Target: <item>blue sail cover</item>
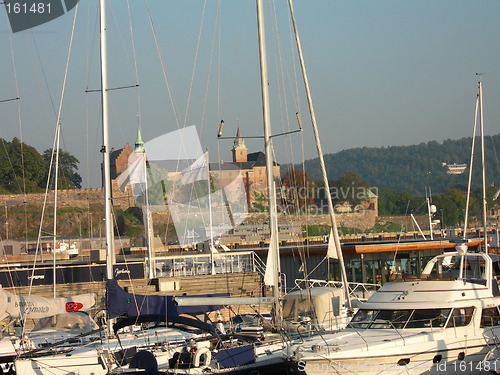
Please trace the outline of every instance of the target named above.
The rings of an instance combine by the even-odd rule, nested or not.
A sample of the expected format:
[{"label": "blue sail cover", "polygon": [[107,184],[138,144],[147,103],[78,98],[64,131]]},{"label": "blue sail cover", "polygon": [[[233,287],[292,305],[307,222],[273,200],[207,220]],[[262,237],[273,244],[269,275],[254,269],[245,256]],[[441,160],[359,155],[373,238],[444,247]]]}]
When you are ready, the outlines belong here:
[{"label": "blue sail cover", "polygon": [[[173,296],[145,295],[141,295],[129,293],[123,290],[118,284],[116,279],[107,280],[106,287],[106,299],[108,318],[111,319],[124,316],[128,318],[122,321],[114,327],[115,331],[128,325],[144,322],[166,322],[186,324],[191,326],[209,331],[215,330],[212,325],[201,321],[193,317],[179,316],[182,315],[189,315],[193,316],[217,310],[225,306],[213,305],[187,306],[177,306],[173,301]],[[227,292],[222,294],[214,294],[194,295],[189,297],[215,297],[228,296]]]}]

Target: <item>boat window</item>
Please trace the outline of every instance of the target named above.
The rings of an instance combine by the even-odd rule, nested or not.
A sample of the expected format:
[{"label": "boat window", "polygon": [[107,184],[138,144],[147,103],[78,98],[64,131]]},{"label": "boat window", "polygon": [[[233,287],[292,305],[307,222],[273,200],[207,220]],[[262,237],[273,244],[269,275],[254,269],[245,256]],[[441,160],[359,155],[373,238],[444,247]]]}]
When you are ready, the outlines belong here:
[{"label": "boat window", "polygon": [[495,326],[500,324],[500,314],[498,308],[499,307],[494,307],[490,308],[486,308],[482,310],[481,321],[480,326],[483,327],[488,327]]},{"label": "boat window", "polygon": [[469,279],[486,279],[485,271],[486,265],[486,260],[481,257],[467,257],[466,263],[466,267],[464,269],[464,278]]},{"label": "boat window", "polygon": [[465,326],[469,324],[472,318],[474,310],[474,307],[468,307],[466,308],[454,308],[452,314],[451,318],[447,325],[447,328],[452,327],[456,327]]},{"label": "boat window", "polygon": [[370,329],[387,329],[391,328],[395,329],[410,328],[444,327],[452,309],[446,309],[394,310],[366,310],[360,309],[352,319],[349,326],[353,328]]},{"label": "boat window", "polygon": [[370,327],[372,329],[399,328],[403,328],[411,314],[412,310],[381,310],[373,321]]},{"label": "boat window", "polygon": [[451,309],[422,309],[418,310],[415,310],[407,324],[405,328],[416,328],[439,327],[444,327],[447,319],[450,313]]},{"label": "boat window", "polygon": [[457,261],[457,257],[453,256],[447,256],[438,259],[431,270],[429,274],[423,274],[422,277],[431,280],[452,280],[457,277],[458,273],[458,267],[459,263]]},{"label": "boat window", "polygon": [[349,326],[353,327],[354,328],[359,328],[363,329],[368,328],[371,323],[375,318],[378,313],[378,310],[368,310],[360,309],[354,316],[351,320],[349,324]]}]

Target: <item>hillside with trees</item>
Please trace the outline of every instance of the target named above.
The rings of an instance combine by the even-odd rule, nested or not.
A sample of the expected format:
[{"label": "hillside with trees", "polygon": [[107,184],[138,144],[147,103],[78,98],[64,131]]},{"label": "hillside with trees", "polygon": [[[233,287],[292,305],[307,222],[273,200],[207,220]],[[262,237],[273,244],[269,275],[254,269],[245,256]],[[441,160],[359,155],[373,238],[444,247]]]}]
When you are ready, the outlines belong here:
[{"label": "hillside with trees", "polygon": [[[447,167],[442,164],[465,164],[469,167],[472,138],[464,138],[457,140],[446,140],[441,143],[435,141],[409,146],[397,146],[374,148],[367,147],[350,149],[333,154],[324,155],[329,179],[337,180],[343,175],[348,172],[356,173],[371,186],[379,189],[391,189],[399,192],[404,191],[417,196],[423,196],[426,187],[430,187],[434,193],[443,193],[449,188],[467,186],[469,168],[462,174],[457,175],[447,174]],[[500,134],[485,138],[486,170],[487,180],[490,184],[498,180],[499,170],[497,152],[500,148]],[[318,158],[305,161],[305,171],[314,182],[322,180]],[[475,189],[481,185],[480,149],[480,141],[476,141],[475,161],[473,167],[473,182]],[[295,165],[295,169],[302,169],[302,165]],[[287,167],[281,169],[286,173]]]}]

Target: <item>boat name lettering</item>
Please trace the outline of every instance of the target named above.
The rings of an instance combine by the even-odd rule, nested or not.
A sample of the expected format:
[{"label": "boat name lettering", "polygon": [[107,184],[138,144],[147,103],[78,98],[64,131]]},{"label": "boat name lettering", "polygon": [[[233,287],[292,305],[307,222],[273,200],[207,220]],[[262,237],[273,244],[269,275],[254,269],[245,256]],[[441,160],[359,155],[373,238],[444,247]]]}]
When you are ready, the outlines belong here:
[{"label": "boat name lettering", "polygon": [[45,276],[43,275],[35,275],[31,276],[28,276],[28,279],[31,280],[41,280],[45,279]]},{"label": "boat name lettering", "polygon": [[130,274],[130,270],[124,269],[115,269],[115,276],[117,276],[121,274]]},{"label": "boat name lettering", "polygon": [[38,306],[33,304],[35,303],[31,302],[15,302],[15,307],[19,308],[24,310],[24,314],[41,313],[46,313],[50,310],[49,306]]}]

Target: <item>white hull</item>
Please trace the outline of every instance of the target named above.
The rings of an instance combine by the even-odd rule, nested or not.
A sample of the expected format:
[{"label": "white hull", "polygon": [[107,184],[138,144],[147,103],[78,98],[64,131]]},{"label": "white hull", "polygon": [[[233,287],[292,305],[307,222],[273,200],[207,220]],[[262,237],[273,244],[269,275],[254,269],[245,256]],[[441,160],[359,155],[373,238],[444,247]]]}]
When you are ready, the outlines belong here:
[{"label": "white hull", "polygon": [[361,374],[484,374],[499,371],[497,362],[484,360],[487,354],[500,340],[500,292],[495,278],[483,276],[492,274],[492,258],[484,254],[467,254],[466,258],[456,253],[451,253],[463,269],[455,268],[448,269],[440,264],[450,253],[433,258],[424,270],[422,278],[409,281],[399,281],[387,283],[367,300],[352,319],[349,327],[340,332],[319,334],[309,338],[299,345],[292,346],[289,351],[292,366],[300,375]]},{"label": "white hull", "polygon": [[[439,352],[443,359],[437,363],[433,363],[436,352],[410,354],[388,355],[384,355],[362,358],[341,358],[328,360],[322,359],[313,359],[306,361],[297,361],[299,373],[310,375],[353,374],[368,374],[372,375],[381,374],[407,375],[434,374],[483,374],[490,373],[490,370],[495,371],[497,366],[496,362],[481,363],[488,350],[488,347],[481,348],[470,348],[467,352],[465,359],[461,361],[457,360],[459,353],[463,352],[463,349],[457,349],[446,352]],[[409,358],[410,362],[404,366],[397,363],[404,358]]]}]

